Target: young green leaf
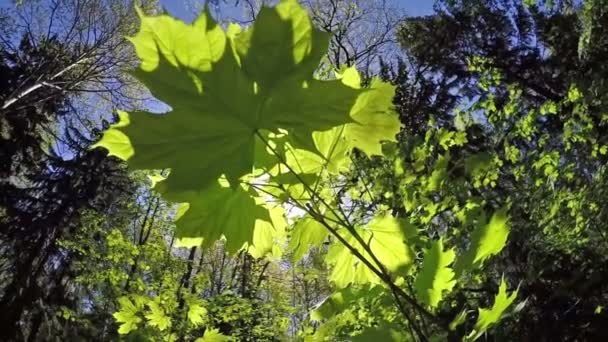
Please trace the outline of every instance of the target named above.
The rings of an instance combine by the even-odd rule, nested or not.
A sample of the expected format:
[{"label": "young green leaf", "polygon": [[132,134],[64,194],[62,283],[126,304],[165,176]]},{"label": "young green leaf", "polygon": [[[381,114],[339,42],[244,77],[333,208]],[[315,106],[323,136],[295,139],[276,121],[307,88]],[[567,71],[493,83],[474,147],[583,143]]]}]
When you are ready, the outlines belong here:
[{"label": "young green leaf", "polygon": [[455,253],[452,248],[444,252],[442,239],[432,242],[430,249],[425,252],[422,267],[416,279],[414,284],[417,296],[424,304],[432,307],[436,307],[443,297],[444,292],[450,292],[456,283],[454,271],[448,266],[455,260]]},{"label": "young green leaf", "polygon": [[396,135],[400,131],[401,125],[397,115],[393,111],[393,107],[392,103],[395,89],[393,85],[383,82],[378,79],[373,79],[369,88],[366,92],[359,96],[355,104],[351,110],[351,116],[357,123],[345,124],[345,130],[344,134],[351,146],[359,149],[369,156],[376,155],[383,155],[381,141],[396,141]]},{"label": "young green leaf", "polygon": [[199,338],[196,339],[195,342],[224,342],[229,340],[227,336],[221,333],[220,334],[219,329],[212,328],[214,329],[207,329],[204,334],[203,337]]},{"label": "young green leaf", "polygon": [[168,328],[171,324],[171,318],[166,315],[164,308],[163,309],[157,301],[151,301],[147,303],[150,310],[145,316],[150,326],[154,326],[158,328],[158,329],[162,331]]},{"label": "young green leaf", "polygon": [[518,290],[514,290],[509,296],[506,291],[507,287],[503,277],[492,308],[488,309],[479,308],[479,316],[472,332],[467,336],[466,340],[473,341],[481,337],[488,328],[499,321],[504,314],[511,305],[517,296]]},{"label": "young green leaf", "polygon": [[273,258],[280,258],[282,255],[282,248],[276,248],[276,246],[282,244],[285,238],[285,228],[287,224],[285,218],[285,213],[283,208],[279,206],[275,206],[267,209],[270,218],[270,222],[265,220],[256,220],[255,226],[253,234],[252,245],[248,247],[248,252],[255,258],[260,258],[264,257]]},{"label": "young green leaf", "polygon": [[471,237],[471,244],[469,248],[457,261],[454,268],[457,275],[461,275],[463,271],[471,268],[480,266],[486,260],[490,257],[500,252],[506,244],[509,233],[509,226],[508,221],[507,208],[505,207],[494,213],[489,222],[485,225],[481,219]]},{"label": "young green leaf", "polygon": [[120,325],[118,330],[119,334],[127,334],[134,330],[136,330],[138,325],[142,320],[138,315],[141,309],[136,306],[128,297],[120,297],[118,299],[120,310],[112,315]]}]

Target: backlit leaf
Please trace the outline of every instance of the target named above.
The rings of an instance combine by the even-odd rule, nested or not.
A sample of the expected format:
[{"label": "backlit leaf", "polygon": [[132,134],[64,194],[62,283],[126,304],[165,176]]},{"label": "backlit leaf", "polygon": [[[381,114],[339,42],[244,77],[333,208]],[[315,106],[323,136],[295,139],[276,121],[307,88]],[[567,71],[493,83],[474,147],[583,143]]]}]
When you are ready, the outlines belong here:
[{"label": "backlit leaf", "polygon": [[477,267],[490,257],[499,253],[505,246],[510,231],[508,221],[507,208],[505,207],[494,213],[489,222],[484,224],[483,220],[479,222],[471,237],[471,244],[467,252],[460,256],[454,267],[456,274],[460,275],[465,270]]},{"label": "backlit leaf", "polygon": [[171,168],[172,172],[166,181],[169,193],[202,188],[214,181],[223,174],[233,183],[239,178],[253,170],[255,145],[264,144],[258,135],[261,130],[278,132],[279,127],[298,137],[292,143],[311,149],[313,131],[323,131],[354,121],[349,114],[358,96],[365,92],[343,85],[340,80],[328,81],[315,80],[312,76],[328,46],[329,34],[314,29],[306,11],[294,0],[287,0],[272,8],[263,7],[253,25],[232,39],[228,39],[222,29],[205,12],[190,26],[168,16],[152,17],[142,16],[142,25],[139,33],[131,39],[142,62],[141,67],[134,75],[145,84],[155,97],[171,106],[173,110],[167,114],[131,113],[128,122],[112,128],[105,134],[117,136],[117,129],[128,138],[119,144],[115,136],[111,143],[104,139],[97,145],[107,147],[113,154],[120,145],[120,151],[126,150],[126,143],[133,147],[132,156],[121,152],[133,169],[152,169]]},{"label": "backlit leaf", "polygon": [[431,243],[431,248],[425,252],[422,267],[416,279],[414,284],[417,296],[423,303],[432,307],[436,307],[441,300],[444,292],[450,292],[456,283],[454,271],[448,266],[455,260],[455,253],[452,248],[444,252],[442,240],[438,240]]},{"label": "backlit leaf", "polygon": [[207,314],[207,310],[203,307],[201,303],[197,301],[192,301],[188,303],[188,310],[187,315],[188,319],[192,324],[196,326],[200,325],[204,322],[204,318]]},{"label": "backlit leaf", "polygon": [[202,246],[208,246],[222,237],[226,237],[226,249],[230,252],[234,252],[240,249],[244,243],[253,243],[254,233],[257,224],[272,223],[268,210],[263,206],[256,204],[255,200],[245,189],[240,186],[233,190],[225,184],[216,183],[201,191],[189,191],[181,194],[176,200],[180,199],[189,202],[189,209],[176,222],[177,229],[175,234],[180,238],[191,238],[202,237]]},{"label": "backlit leaf", "polygon": [[506,294],[507,286],[503,277],[493,305],[490,309],[479,308],[479,316],[472,332],[467,336],[467,340],[473,341],[481,337],[486,330],[491,326],[497,323],[513,302],[517,296],[518,291],[516,290],[509,295]]},{"label": "backlit leaf", "polygon": [[214,328],[212,329],[207,329],[204,334],[203,337],[199,338],[196,339],[195,342],[224,342],[229,340],[227,336],[219,332],[219,329]]},{"label": "backlit leaf", "polygon": [[311,246],[319,246],[326,238],[329,232],[325,227],[311,217],[304,217],[297,222],[294,226],[292,236],[290,240],[289,248],[293,253],[292,260],[295,262],[299,261],[308,251]]},{"label": "backlit leaf", "polygon": [[[391,272],[398,272],[403,271],[411,265],[414,255],[406,240],[412,239],[412,226],[407,222],[388,215],[384,215],[375,218],[363,227],[357,227],[356,231],[369,247],[371,251],[383,264],[386,269]],[[349,284],[382,283],[380,279],[341,243],[334,243],[330,248],[325,261],[334,266],[329,278],[339,288],[345,287]],[[358,250],[366,260],[375,265],[372,257],[359,243],[354,236],[346,232],[342,232],[344,239]]]},{"label": "backlit leaf", "polygon": [[171,317],[167,316],[163,308],[159,304],[159,303],[155,301],[151,301],[147,303],[150,310],[150,312],[145,315],[149,325],[157,327],[158,329],[162,331],[168,328],[171,324]]},{"label": "backlit leaf", "polygon": [[127,297],[118,297],[119,306],[120,310],[112,315],[120,325],[118,330],[119,334],[127,334],[134,330],[136,330],[138,325],[142,320],[138,315],[141,308],[139,308]]}]

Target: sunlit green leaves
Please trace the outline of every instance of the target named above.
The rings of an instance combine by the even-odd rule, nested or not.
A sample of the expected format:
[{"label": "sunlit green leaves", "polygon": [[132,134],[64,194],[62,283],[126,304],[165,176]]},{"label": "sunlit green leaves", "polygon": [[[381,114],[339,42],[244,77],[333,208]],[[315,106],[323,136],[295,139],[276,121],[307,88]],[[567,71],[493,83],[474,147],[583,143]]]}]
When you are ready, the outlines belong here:
[{"label": "sunlit green leaves", "polygon": [[[249,254],[256,258],[266,257],[272,259],[277,259],[281,257],[283,253],[282,245],[284,244],[285,234],[285,228],[287,224],[285,217],[285,213],[282,207],[274,205],[267,205],[265,210],[268,210],[268,213],[270,220],[256,220],[253,234],[252,243],[248,249]],[[261,201],[259,197],[257,201]]]},{"label": "sunlit green leaves", "polygon": [[[361,191],[363,176],[350,177],[358,157],[383,155],[382,142],[393,141],[401,126],[392,106],[394,86],[372,78],[369,88],[362,88],[360,76],[354,68],[342,69],[334,80],[322,81],[313,77],[331,36],[314,28],[304,8],[294,0],[284,0],[275,8],[262,8],[255,22],[243,31],[231,26],[229,35],[204,12],[191,26],[164,15],[159,17],[143,17],[140,31],[132,40],[142,65],[134,74],[157,98],[172,108],[167,114],[119,113],[121,120],[107,131],[97,146],[105,147],[114,155],[126,160],[133,169],[171,169],[166,180],[155,179],[155,190],[170,202],[185,203],[175,216],[179,242],[208,247],[224,237],[226,252],[247,251],[252,258],[281,258],[286,222],[283,205],[292,205],[310,214],[296,221],[289,246],[294,262],[299,262],[312,246],[330,243],[325,261],[331,268],[329,280],[340,290],[313,312],[314,319],[322,319],[356,301],[345,297],[354,294],[348,286],[385,284],[399,278],[400,287],[406,283],[415,285],[409,294],[434,312],[445,294],[452,290],[461,272],[481,265],[504,247],[509,233],[506,209],[498,210],[487,223],[485,218],[474,220],[464,201],[446,188],[463,166],[475,188],[496,186],[502,157],[484,152],[464,157],[454,148],[468,143],[467,130],[429,129],[423,140],[407,147],[408,162],[399,163],[399,180],[385,184],[370,184],[371,190]],[[478,224],[469,240],[455,245],[467,248],[452,270],[456,249],[444,249],[443,240],[432,240],[418,268],[416,254],[428,239],[436,238],[433,229],[453,213],[465,227]],[[143,313],[154,330],[167,331],[172,325],[167,309],[151,300],[146,313],[128,301],[115,316],[125,334],[137,327]],[[356,339],[403,340],[408,338],[399,326],[367,324]],[[493,309],[481,311],[475,335],[493,324],[512,301],[511,297],[502,298],[500,291]],[[189,303],[181,315],[195,326],[204,326],[207,309],[200,303]],[[207,328],[200,341],[216,341],[226,339],[216,330]],[[325,186],[335,179],[353,186],[354,190]],[[494,113],[500,110],[492,96],[482,106]],[[517,123],[522,130],[533,131],[534,118]],[[506,160],[517,163],[519,150],[506,150]],[[351,204],[362,207],[354,216],[341,212]],[[395,200],[397,209],[378,201]],[[421,238],[410,220],[421,225]],[[411,215],[407,220],[387,213]],[[361,158],[381,165],[383,160]],[[386,289],[377,285],[374,292]]]},{"label": "sunlit green leaves", "polygon": [[295,224],[288,248],[293,252],[292,260],[296,262],[302,259],[302,258],[308,251],[311,246],[319,246],[326,238],[329,233],[325,227],[322,224],[310,217],[304,217]]},{"label": "sunlit green leaves", "polygon": [[223,236],[226,238],[226,247],[228,251],[234,252],[241,248],[246,241],[252,244],[256,225],[266,223],[272,226],[273,222],[267,209],[257,203],[250,193],[239,185],[236,189],[232,189],[224,182],[219,182],[199,191],[193,191],[182,193],[176,200],[182,200],[189,203],[189,208],[177,221],[177,236],[183,238],[203,237],[203,245],[209,245]]},{"label": "sunlit green leaves", "polygon": [[358,148],[369,156],[376,155],[382,155],[381,144],[382,141],[395,141],[395,138],[400,129],[400,123],[392,108],[392,99],[394,92],[394,86],[374,78],[371,83],[371,87],[364,92],[357,100],[351,111],[351,116],[357,123],[351,123],[346,125],[344,134],[352,147]]},{"label": "sunlit green leaves", "polygon": [[200,301],[194,300],[190,300],[188,303],[188,307],[187,318],[193,325],[198,326],[203,324],[205,320],[205,316],[207,315],[207,311]]},{"label": "sunlit green leaves", "polygon": [[222,342],[229,341],[228,337],[220,332],[219,329],[213,328],[211,329],[207,329],[204,334],[203,337],[196,339],[195,342]]},{"label": "sunlit green leaves", "polygon": [[507,293],[507,285],[503,278],[499,287],[498,293],[495,298],[493,306],[489,309],[479,308],[479,316],[474,327],[474,330],[467,336],[467,340],[473,341],[482,336],[487,329],[498,322],[513,302],[517,296],[518,291],[516,290],[509,295]]},{"label": "sunlit green leaves", "polygon": [[504,207],[493,214],[490,220],[486,223],[481,220],[472,234],[470,247],[458,260],[455,266],[455,270],[458,275],[463,271],[475,267],[479,267],[486,260],[490,257],[499,253],[505,246],[510,231],[508,222],[507,207]]},{"label": "sunlit green leaves", "polygon": [[[131,113],[128,124],[112,128],[110,135],[115,135],[117,129],[126,135],[135,152],[129,159],[131,167],[138,169],[172,168],[167,181],[168,192],[177,192],[206,186],[223,174],[232,182],[252,171],[255,145],[262,143],[258,138],[258,132],[263,129],[276,131],[281,128],[294,135],[292,144],[310,149],[312,145],[312,132],[327,130],[353,121],[349,114],[361,91],[344,85],[339,81],[320,81],[313,79],[312,75],[327,47],[329,35],[314,29],[304,9],[295,2],[287,0],[272,8],[263,8],[254,24],[234,39],[229,41],[219,26],[205,13],[192,25],[186,25],[167,16],[151,18],[142,16],[142,29],[132,40],[142,61],[142,69],[134,74],[151,90],[152,94],[172,107],[172,112],[162,115],[143,113]],[[101,141],[101,145],[111,150],[117,145]],[[200,153],[203,146],[205,153]]]},{"label": "sunlit green leaves", "polygon": [[345,129],[343,125],[323,132],[313,132],[313,140],[316,151],[314,152],[306,150],[296,149],[290,149],[286,154],[286,163],[296,172],[302,174],[319,174],[325,171],[336,174],[347,169],[349,160],[347,155],[350,150],[350,146],[344,136]]},{"label": "sunlit green leaves", "polygon": [[331,317],[341,313],[359,301],[369,298],[373,298],[377,299],[381,296],[384,289],[379,286],[370,285],[368,286],[357,287],[352,286],[341,289],[332,294],[322,302],[319,306],[312,310],[310,316],[312,320],[319,321],[331,318]]},{"label": "sunlit green leaves", "polygon": [[149,301],[147,304],[149,308],[149,312],[145,316],[148,321],[149,325],[157,328],[162,331],[170,327],[171,323],[171,318],[166,314],[165,309],[161,306],[159,302],[155,301]]},{"label": "sunlit green leaves", "polygon": [[[400,125],[392,107],[393,85],[374,79],[369,88],[362,89],[359,74],[351,67],[334,80],[322,81],[313,77],[320,60],[326,52],[330,35],[315,29],[305,9],[294,0],[285,0],[273,8],[263,7],[255,23],[243,31],[232,26],[227,34],[205,11],[191,26],[166,15],[151,17],[141,14],[141,29],[131,40],[141,61],[140,69],[133,73],[155,97],[171,106],[171,111],[163,114],[119,112],[119,122],[111,127],[96,145],[108,149],[110,154],[128,161],[132,169],[172,169],[167,178],[157,187],[166,200],[188,204],[189,210],[176,220],[178,238],[202,238],[203,245],[207,246],[223,236],[229,251],[236,251],[246,243],[254,246],[249,251],[257,256],[265,255],[273,242],[273,228],[280,230],[256,198],[258,194],[237,184],[255,169],[269,172],[276,163],[284,162],[298,174],[337,173],[348,170],[350,150],[357,147],[369,155],[381,154],[381,142],[394,141]],[[230,188],[216,185],[222,176],[230,183]],[[286,198],[294,193],[288,191],[278,194]]]},{"label": "sunlit green leaves", "polygon": [[138,324],[143,320],[138,315],[141,311],[143,309],[143,305],[138,305],[137,302],[132,302],[127,296],[118,298],[119,307],[119,311],[115,312],[112,316],[115,318],[116,322],[120,324],[118,330],[119,334],[127,334],[132,331],[137,329]]},{"label": "sunlit green leaves", "polygon": [[432,307],[436,307],[443,297],[444,292],[450,292],[456,283],[454,271],[448,266],[455,260],[455,253],[452,248],[444,252],[443,241],[441,240],[431,242],[431,248],[425,252],[422,267],[416,278],[414,285],[416,292],[418,298],[425,304]]},{"label": "sunlit green leaves", "polygon": [[[372,255],[368,251],[375,257],[382,262],[384,267],[391,272],[400,272],[408,268],[413,262],[413,252],[407,242],[415,236],[415,228],[408,222],[386,215],[375,218],[363,227],[356,228],[354,233],[358,234],[361,240],[357,239],[353,234],[346,232],[341,233],[348,244],[354,247],[370,264],[375,265]],[[329,278],[339,288],[345,287],[349,284],[383,283],[376,275],[342,243],[334,243],[330,248],[325,261],[334,266]],[[365,248],[360,242],[364,242]]]}]

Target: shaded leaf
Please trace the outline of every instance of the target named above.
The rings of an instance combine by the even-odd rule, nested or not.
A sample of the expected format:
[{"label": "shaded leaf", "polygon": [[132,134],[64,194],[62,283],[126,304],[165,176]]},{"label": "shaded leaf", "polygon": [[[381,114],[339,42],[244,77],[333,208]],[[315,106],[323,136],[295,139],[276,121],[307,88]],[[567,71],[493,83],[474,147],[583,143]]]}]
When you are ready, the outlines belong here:
[{"label": "shaded leaf", "polygon": [[391,342],[398,342],[413,341],[410,335],[394,324],[383,322],[377,326],[364,329],[362,333],[352,338],[351,341],[356,342],[378,342],[382,341]]}]

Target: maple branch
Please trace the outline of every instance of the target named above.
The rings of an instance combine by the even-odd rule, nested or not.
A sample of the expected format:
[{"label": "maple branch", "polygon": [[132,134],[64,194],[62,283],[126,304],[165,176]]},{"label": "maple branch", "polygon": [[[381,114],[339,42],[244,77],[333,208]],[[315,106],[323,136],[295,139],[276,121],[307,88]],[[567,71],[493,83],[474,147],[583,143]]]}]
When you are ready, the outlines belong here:
[{"label": "maple branch", "polygon": [[[392,277],[375,255],[371,250],[369,246],[355,230],[353,226],[348,222],[340,220],[339,224],[343,226],[357,241],[372,258],[377,267],[372,264],[359,250],[347,242],[341,234],[326,221],[326,216],[321,213],[308,203],[303,205],[289,194],[290,199],[301,209],[307,213],[314,219],[321,224],[356,257],[380,279],[389,286],[397,302],[397,306],[422,340],[424,340],[424,335],[416,325],[414,320],[410,318],[408,314],[402,310],[398,297],[402,298],[416,310],[426,317],[435,322],[443,328],[447,328],[447,324],[431,313],[423,307],[413,298],[394,283]],[[336,218],[341,219],[332,207],[302,179],[298,173],[288,164],[268,141],[256,130],[255,133],[266,146],[287,169],[294,174],[296,178],[305,188],[308,191],[312,198],[316,197]]]}]

